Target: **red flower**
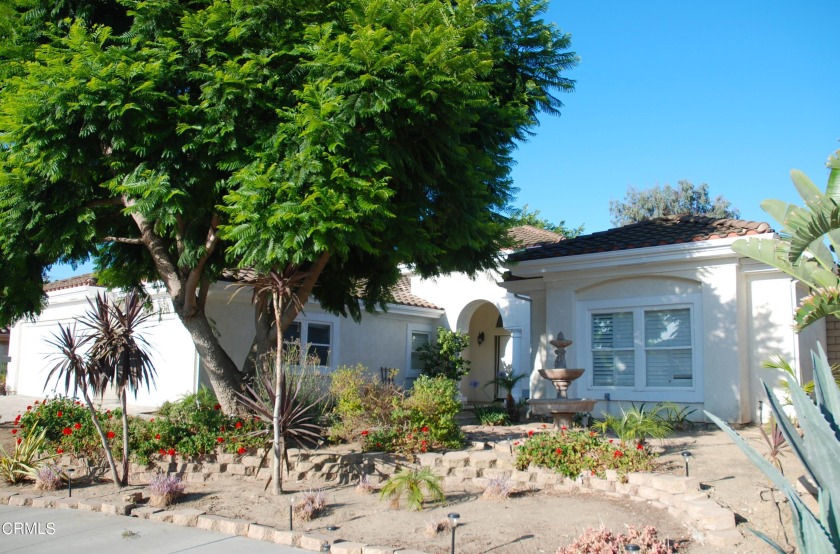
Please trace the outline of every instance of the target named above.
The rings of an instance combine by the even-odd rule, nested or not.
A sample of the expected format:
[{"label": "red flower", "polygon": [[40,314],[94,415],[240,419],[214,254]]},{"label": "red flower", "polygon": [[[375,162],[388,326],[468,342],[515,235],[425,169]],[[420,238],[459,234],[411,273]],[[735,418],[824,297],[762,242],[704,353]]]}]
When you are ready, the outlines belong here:
[{"label": "red flower", "polygon": [[22,440],[21,438],[17,438],[16,443],[17,445],[21,444]]},{"label": "red flower", "polygon": [[622,451],[618,450],[617,449],[614,453],[614,458],[620,458],[624,456],[624,454]]},{"label": "red flower", "polygon": [[214,410],[218,411],[219,410],[221,409],[221,405],[217,403],[217,404],[214,405]]},{"label": "red flower", "polygon": [[597,433],[596,433],[592,431],[590,431],[589,436],[591,437],[595,437]]},{"label": "red flower", "polygon": [[612,444],[614,442],[613,439],[609,439],[609,443]]},{"label": "red flower", "polygon": [[556,450],[556,454],[561,455],[562,453],[562,448],[558,447]]},{"label": "red flower", "polygon": [[377,447],[381,447],[382,446],[381,442],[377,442],[376,445]]},{"label": "red flower", "polygon": [[637,443],[636,448],[638,450],[643,450],[644,448],[644,447],[641,443]]},{"label": "red flower", "polygon": [[112,414],[108,414],[108,419],[112,419],[113,415]]},{"label": "red flower", "polygon": [[565,426],[561,426],[561,431],[566,431],[567,429],[567,427]]},{"label": "red flower", "polygon": [[235,425],[236,430],[237,429],[240,429],[242,427],[242,423],[238,421],[237,421]]},{"label": "red flower", "polygon": [[534,435],[534,431],[533,430],[529,430],[528,432],[528,436],[530,437]]},{"label": "red flower", "polygon": [[595,474],[595,471],[591,471],[591,476],[595,476],[596,472]]},{"label": "red flower", "polygon": [[63,413],[62,411],[58,411],[56,415],[58,416],[56,417],[62,417]]},{"label": "red flower", "polygon": [[68,428],[64,428],[62,431],[64,435],[68,435],[68,436],[72,434],[72,429]]},{"label": "red flower", "polygon": [[19,429],[12,429],[11,433],[14,435],[17,434],[18,430]]},{"label": "red flower", "polygon": [[409,433],[407,436],[408,441],[413,439],[413,435]]},{"label": "red flower", "polygon": [[39,403],[39,401],[37,400],[33,403],[36,405],[40,404]]},{"label": "red flower", "polygon": [[429,428],[425,426],[420,430],[424,433],[428,433],[429,432]]},{"label": "red flower", "polygon": [[513,443],[514,445],[515,446],[519,445],[519,441],[516,441]]},{"label": "red flower", "polygon": [[174,448],[170,448],[168,451],[168,454],[171,455],[175,455],[176,453],[175,449]]},{"label": "red flower", "polygon": [[225,426],[220,426],[220,430],[221,432],[225,432],[226,428],[225,430]]},{"label": "red flower", "polygon": [[222,437],[217,437],[217,439],[216,439],[219,444],[220,442],[220,444],[224,442],[224,438]]},{"label": "red flower", "polygon": [[161,435],[160,434],[156,434],[155,437],[156,440],[160,440],[161,439]]},{"label": "red flower", "polygon": [[166,450],[162,448],[158,450],[160,455],[164,455],[166,454]]},{"label": "red flower", "polygon": [[82,428],[82,427],[81,423],[78,423],[78,422],[73,425],[74,429],[78,430]]},{"label": "red flower", "polygon": [[424,440],[422,441],[421,442],[421,446],[426,447],[428,443],[426,443],[428,442]]},{"label": "red flower", "polygon": [[365,430],[361,432],[361,435],[364,436],[368,436],[369,432],[368,430]]},{"label": "red flower", "polygon": [[108,431],[106,436],[107,436],[108,439],[112,439],[116,436],[114,432],[112,431]]},{"label": "red flower", "polygon": [[246,449],[244,447],[240,447],[237,451],[238,454],[242,455],[246,453]]},{"label": "red flower", "polygon": [[59,454],[63,454],[64,452],[63,448],[57,448],[56,453]]},{"label": "red flower", "polygon": [[153,422],[155,421],[155,418],[149,418],[151,419],[148,421]]},{"label": "red flower", "polygon": [[30,405],[31,406],[27,406],[26,410],[29,411],[32,409],[32,406]]}]

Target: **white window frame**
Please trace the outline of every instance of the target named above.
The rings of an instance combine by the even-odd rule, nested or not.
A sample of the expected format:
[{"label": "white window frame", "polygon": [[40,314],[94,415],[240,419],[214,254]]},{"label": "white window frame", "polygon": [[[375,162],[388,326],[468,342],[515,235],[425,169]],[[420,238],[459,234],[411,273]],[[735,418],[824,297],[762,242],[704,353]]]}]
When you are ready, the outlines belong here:
[{"label": "white window frame", "polygon": [[429,326],[408,324],[406,331],[406,337],[405,360],[406,358],[404,377],[404,384],[405,388],[410,388],[410,384],[418,377],[422,374],[422,368],[412,368],[412,338],[415,333],[422,333],[428,335],[430,344],[436,342],[436,328]]},{"label": "white window frame", "polygon": [[[647,401],[701,402],[703,398],[703,350],[704,344],[702,308],[702,296],[698,294],[687,295],[580,301],[577,307],[577,319],[583,332],[580,348],[576,352],[577,365],[587,370],[579,381],[583,389],[582,396],[598,399],[605,399],[607,394],[611,400]],[[647,386],[646,347],[644,337],[644,314],[648,311],[679,309],[688,309],[691,324],[692,382],[691,386]],[[633,347],[635,367],[633,386],[599,385],[594,384],[592,315],[613,313],[632,312],[634,319],[634,343]]]},{"label": "white window frame", "polygon": [[338,318],[333,318],[327,315],[319,314],[315,316],[311,316],[299,314],[292,324],[299,324],[301,329],[300,338],[302,348],[310,343],[308,336],[309,334],[309,325],[311,324],[328,326],[330,335],[329,354],[329,358],[328,363],[321,363],[318,367],[321,372],[326,372],[334,370],[338,364],[338,339],[339,335],[338,330]]}]

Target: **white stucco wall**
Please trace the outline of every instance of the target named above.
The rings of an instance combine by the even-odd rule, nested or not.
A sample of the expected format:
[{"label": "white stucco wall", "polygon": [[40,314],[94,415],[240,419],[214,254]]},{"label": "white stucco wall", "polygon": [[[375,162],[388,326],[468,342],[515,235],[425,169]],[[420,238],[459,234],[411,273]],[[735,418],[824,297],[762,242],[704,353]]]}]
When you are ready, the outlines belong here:
[{"label": "white stucco wall", "polygon": [[[567,351],[568,365],[585,368],[588,372],[571,386],[569,396],[599,400],[593,413],[605,411],[618,412],[620,403],[672,401],[695,408],[693,419],[703,419],[703,408],[731,422],[745,423],[755,419],[761,362],[774,353],[788,355],[801,368],[800,351],[807,345],[808,349],[825,333],[816,328],[806,336],[794,336],[789,325],[797,299],[797,290],[787,276],[770,268],[746,262],[729,249],[730,239],[525,262],[513,267],[513,273],[527,279],[505,283],[507,290],[528,294],[534,299],[543,299],[542,308],[534,307],[532,325],[534,337],[532,368],[553,367],[555,355],[546,342],[560,331],[575,342]],[[587,350],[590,309],[618,306],[655,306],[685,303],[692,308],[697,368],[691,388],[668,390],[646,390],[633,387],[595,387],[592,382],[590,354]],[[532,397],[556,397],[551,385],[534,374],[532,378]]]}]

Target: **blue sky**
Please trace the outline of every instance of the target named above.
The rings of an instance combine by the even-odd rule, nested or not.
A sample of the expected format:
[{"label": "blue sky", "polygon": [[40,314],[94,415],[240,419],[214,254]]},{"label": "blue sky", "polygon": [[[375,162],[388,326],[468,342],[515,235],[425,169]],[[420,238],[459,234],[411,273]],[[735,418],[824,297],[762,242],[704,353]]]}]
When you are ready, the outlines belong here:
[{"label": "blue sky", "polygon": [[[559,118],[543,116],[537,135],[518,148],[513,184],[520,189],[514,204],[540,210],[542,217],[574,227],[583,224],[587,233],[610,228],[609,201],[623,199],[629,185],[642,189],[686,179],[698,184],[707,183],[713,196],[722,194],[740,210],[743,219],[766,220],[759,202],[770,197],[800,203],[788,175],[792,168],[804,170],[821,189],[828,174],[823,163],[840,145],[840,72],[835,68],[840,41],[836,25],[840,4],[827,1],[791,2],[750,0],[693,2],[641,0],[637,2],[587,0],[553,1],[546,17],[572,36],[572,49],[580,56],[580,64],[567,75],[576,81],[576,92],[560,96],[565,105]],[[91,270],[55,267],[50,275],[53,280]]]},{"label": "blue sky", "polygon": [[565,105],[560,117],[544,118],[536,136],[519,148],[513,178],[520,191],[515,204],[536,208],[550,221],[566,220],[568,226],[585,225],[586,233],[610,228],[609,200],[622,200],[629,185],[639,188],[676,183],[681,179],[708,184],[713,196],[722,194],[740,210],[743,219],[768,219],[758,204],[767,197],[800,203],[788,175],[792,168],[804,170],[821,189],[826,185],[825,159],[840,146],[839,73],[835,67],[840,47],[840,37],[835,24],[840,7],[836,2],[722,1],[691,2],[669,1],[553,1],[546,17],[572,36],[572,49],[580,56],[580,63],[568,76],[576,80],[576,91],[561,97]]}]

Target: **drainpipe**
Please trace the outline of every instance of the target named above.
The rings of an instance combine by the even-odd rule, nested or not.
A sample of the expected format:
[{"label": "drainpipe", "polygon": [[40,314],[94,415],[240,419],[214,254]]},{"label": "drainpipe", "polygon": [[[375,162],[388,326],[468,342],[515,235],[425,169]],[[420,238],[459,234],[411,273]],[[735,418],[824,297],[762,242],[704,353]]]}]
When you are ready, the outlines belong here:
[{"label": "drainpipe", "polygon": [[533,302],[532,301],[531,297],[527,295],[517,293],[513,293],[514,298],[525,301],[529,303]]}]

